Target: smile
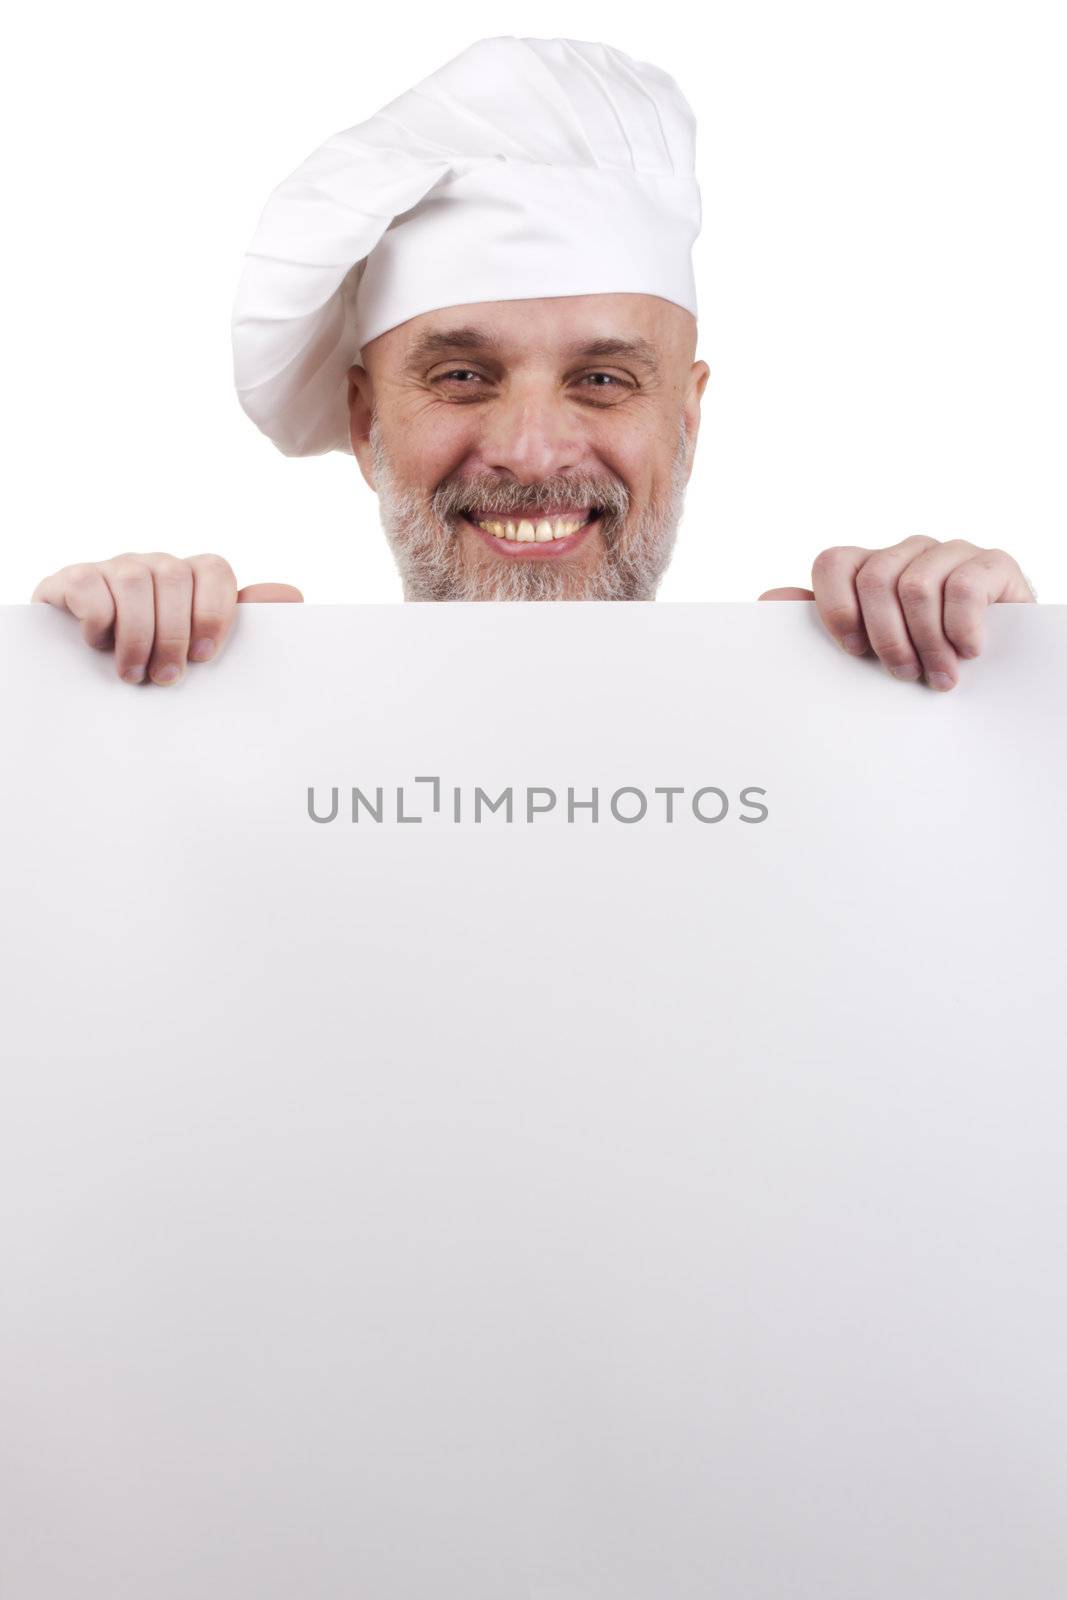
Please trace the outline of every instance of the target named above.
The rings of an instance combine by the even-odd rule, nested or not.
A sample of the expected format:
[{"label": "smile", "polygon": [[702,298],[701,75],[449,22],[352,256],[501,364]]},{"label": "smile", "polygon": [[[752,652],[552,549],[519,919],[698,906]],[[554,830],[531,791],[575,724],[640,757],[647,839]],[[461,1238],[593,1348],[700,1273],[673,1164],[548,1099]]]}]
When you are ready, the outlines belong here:
[{"label": "smile", "polygon": [[499,554],[519,558],[560,557],[575,549],[584,539],[601,514],[599,508],[592,507],[570,512],[524,518],[465,515],[463,519]]}]

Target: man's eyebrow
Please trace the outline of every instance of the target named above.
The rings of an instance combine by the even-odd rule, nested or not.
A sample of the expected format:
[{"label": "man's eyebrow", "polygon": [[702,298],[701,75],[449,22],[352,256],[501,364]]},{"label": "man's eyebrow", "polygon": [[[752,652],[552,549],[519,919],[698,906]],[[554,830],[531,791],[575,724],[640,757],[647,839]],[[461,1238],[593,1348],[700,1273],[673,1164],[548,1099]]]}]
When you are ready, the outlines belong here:
[{"label": "man's eyebrow", "polygon": [[454,351],[478,352],[490,354],[499,353],[500,345],[488,332],[470,326],[435,331],[429,330],[420,335],[410,349],[405,365],[405,372],[416,372],[432,357]]},{"label": "man's eyebrow", "polygon": [[652,373],[659,372],[659,364],[655,347],[643,338],[624,339],[618,338],[603,338],[591,342],[572,345],[567,353],[572,357],[599,360],[617,356],[644,366]]},{"label": "man's eyebrow", "polygon": [[[405,365],[405,372],[415,373],[432,357],[452,352],[478,353],[499,356],[503,348],[501,342],[485,330],[470,326],[424,332],[411,347]],[[620,357],[644,366],[650,373],[658,374],[659,364],[655,347],[645,338],[630,338],[605,337],[596,340],[573,342],[565,351],[567,358],[597,360]]]}]

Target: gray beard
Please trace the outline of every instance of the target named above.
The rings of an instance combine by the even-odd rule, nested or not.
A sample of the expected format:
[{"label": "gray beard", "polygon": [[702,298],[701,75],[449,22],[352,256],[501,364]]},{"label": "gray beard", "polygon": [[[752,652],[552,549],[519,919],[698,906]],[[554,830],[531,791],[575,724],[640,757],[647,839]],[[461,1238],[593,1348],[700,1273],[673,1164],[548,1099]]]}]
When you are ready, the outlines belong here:
[{"label": "gray beard", "polygon": [[373,415],[369,438],[380,517],[400,575],[405,601],[651,601],[673,553],[686,493],[686,428],[682,417],[666,503],[652,505],[628,526],[629,494],[621,482],[590,477],[554,479],[533,489],[516,485],[496,485],[491,492],[496,514],[523,514],[555,503],[580,507],[594,503],[605,508],[599,524],[607,548],[596,571],[574,562],[500,558],[486,566],[470,567],[462,559],[455,501],[470,493],[470,484],[445,484],[428,499],[399,485],[385,451],[378,414]]}]

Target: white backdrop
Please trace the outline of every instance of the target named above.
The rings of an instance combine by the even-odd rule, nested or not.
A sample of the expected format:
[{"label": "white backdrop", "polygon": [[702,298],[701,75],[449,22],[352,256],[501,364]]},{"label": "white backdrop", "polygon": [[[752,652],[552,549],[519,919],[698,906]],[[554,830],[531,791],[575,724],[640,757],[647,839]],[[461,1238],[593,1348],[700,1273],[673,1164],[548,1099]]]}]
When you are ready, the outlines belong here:
[{"label": "white backdrop", "polygon": [[[949,696],[899,683],[834,646],[807,605],[242,607],[225,654],[172,689],[128,688],[50,607],[0,610],[0,679],[20,686],[2,708],[0,971],[4,981],[0,1116],[0,1590],[5,1600],[463,1600],[1061,1600],[1067,1589],[1067,1271],[1067,1084],[1063,1068],[1067,607],[994,606],[984,650]],[[556,812],[472,823],[473,786],[556,789]],[[720,823],[699,821],[691,802],[701,786],[721,786],[731,807]],[[384,794],[383,822],[348,821],[350,786]],[[622,786],[647,794],[646,820],[618,822],[608,804]],[[567,788],[586,800],[598,785],[602,815],[562,815]],[[656,786],[684,790],[671,825]]]},{"label": "white backdrop", "polygon": [[7,26],[0,99],[5,198],[2,525],[1,601],[23,603],[46,571],[128,550],[221,551],[241,582],[293,581],[312,602],[384,601],[401,595],[373,501],[350,456],[288,461],[244,418],[232,390],[228,322],[244,251],[270,190],[330,134],[360,121],[480,36],[503,33],[601,39],[672,72],[696,110],[705,223],[696,251],[701,354],[712,370],[686,520],[663,600],[752,600],[767,587],[808,583],[813,556],[830,544],[888,545],[916,531],[1010,550],[1046,601],[1067,601],[1067,386],[1067,213],[1063,203],[1067,64],[1062,7],[1051,0],[902,0],[893,6],[826,0],[715,4],[521,3],[363,9],[333,0],[291,4],[190,0],[179,8],[61,3],[20,8]]}]

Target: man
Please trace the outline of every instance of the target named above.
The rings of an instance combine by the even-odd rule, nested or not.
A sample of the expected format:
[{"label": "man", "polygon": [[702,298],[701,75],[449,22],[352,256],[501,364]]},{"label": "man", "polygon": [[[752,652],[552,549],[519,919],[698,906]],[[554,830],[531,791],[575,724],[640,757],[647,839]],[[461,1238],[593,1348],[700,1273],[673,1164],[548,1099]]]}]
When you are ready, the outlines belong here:
[{"label": "man", "polygon": [[[694,456],[708,366],[695,359],[697,328],[691,249],[700,227],[692,112],[672,77],[603,44],[502,37],[481,40],[371,118],[327,141],[272,193],[249,249],[233,312],[235,378],[241,406],[285,455],[351,451],[374,492],[407,600],[652,600],[672,553]],[[917,536],[884,549],[834,547],[815,558],[811,589],[769,589],[759,599],[812,599],[828,632],[852,654],[873,651],[893,675],[949,690],[958,680],[960,659],[979,654],[985,605],[1036,599],[1017,563],[1002,550]],[[127,555],[64,568],[40,582],[32,597],[78,616],[87,643],[114,651],[124,681],[176,682],[187,666],[218,654],[239,602],[302,600],[287,584],[240,588],[222,556]]]}]

